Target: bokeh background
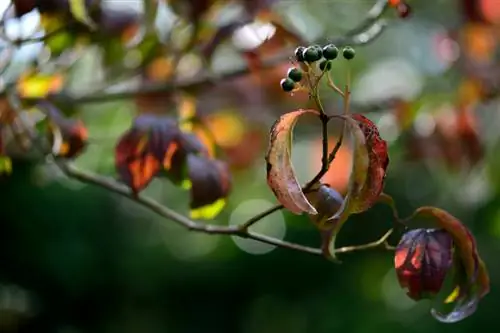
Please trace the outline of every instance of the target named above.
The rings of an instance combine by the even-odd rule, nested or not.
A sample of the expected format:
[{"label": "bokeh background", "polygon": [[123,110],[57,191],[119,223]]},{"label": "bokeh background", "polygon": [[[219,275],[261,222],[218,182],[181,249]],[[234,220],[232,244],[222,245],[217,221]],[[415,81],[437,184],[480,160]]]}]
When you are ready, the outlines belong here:
[{"label": "bokeh background", "polygon": [[[363,111],[378,124],[383,138],[390,142],[390,161],[385,192],[393,195],[402,216],[425,204],[445,208],[463,221],[476,236],[480,252],[489,269],[492,289],[473,316],[457,324],[441,324],[430,317],[431,302],[413,303],[400,288],[395,276],[392,252],[377,250],[342,255],[343,264],[337,266],[321,258],[240,239],[189,232],[143,208],[132,201],[64,177],[55,166],[16,158],[12,175],[0,180],[0,332],[119,333],[191,332],[298,333],[398,331],[403,332],[494,332],[500,303],[498,254],[500,250],[500,119],[497,82],[500,71],[500,1],[409,0],[413,15],[403,21],[392,11],[385,16],[389,27],[375,42],[358,48],[355,62],[338,61],[333,68],[334,77],[342,85],[350,69],[353,89],[353,110]],[[214,223],[239,223],[276,203],[265,181],[264,153],[267,146],[267,130],[281,113],[303,106],[308,100],[299,94],[291,97],[279,91],[279,81],[290,65],[287,60],[274,69],[221,82],[194,95],[198,111],[206,117],[233,168],[234,188],[227,207]],[[305,40],[326,39],[341,35],[361,21],[375,1],[362,0],[282,0],[273,7]],[[89,129],[91,142],[85,154],[75,162],[78,166],[115,177],[113,149],[118,136],[129,127],[138,105],[129,99],[78,105],[78,110]],[[391,226],[391,212],[386,206],[377,206],[366,213],[353,217],[343,230],[337,245],[361,244],[378,238]],[[318,244],[319,236],[306,217],[277,212],[253,228],[277,237],[311,245]],[[321,146],[320,129],[313,123],[305,123],[297,129],[293,159],[301,180],[306,182],[320,167]],[[213,64],[215,72],[239,67],[246,62],[233,45],[258,45],[271,28],[263,26],[244,30],[217,51]],[[164,180],[155,180],[145,192],[164,204],[186,214],[189,195]],[[88,50],[71,70],[70,85],[76,92],[92,86],[100,70],[95,65],[96,50]],[[347,184],[350,167],[350,149],[346,144],[324,180],[342,192]],[[11,61],[12,73],[18,73],[44,49],[40,42],[19,48]],[[39,15],[35,11],[19,22],[8,22],[7,33],[14,37],[31,33]],[[141,11],[141,1],[103,1],[110,8]],[[342,101],[325,89],[325,105],[334,113]],[[172,15],[164,8],[156,20],[160,30],[167,26]],[[3,0],[0,6],[6,8],[9,1]]]}]

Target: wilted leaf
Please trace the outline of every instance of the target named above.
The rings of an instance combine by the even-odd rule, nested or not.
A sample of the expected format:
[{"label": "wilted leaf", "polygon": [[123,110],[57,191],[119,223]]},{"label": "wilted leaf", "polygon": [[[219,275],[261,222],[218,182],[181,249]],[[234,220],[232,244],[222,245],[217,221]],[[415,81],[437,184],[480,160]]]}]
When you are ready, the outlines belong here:
[{"label": "wilted leaf", "polygon": [[231,188],[231,177],[227,165],[220,161],[206,158],[206,157],[191,154],[187,157],[189,178],[192,184],[190,206],[191,210],[190,215],[192,219],[212,219],[216,217],[225,206],[227,196]]},{"label": "wilted leaf", "polygon": [[383,189],[386,170],[389,161],[387,151],[387,145],[385,141],[381,139],[377,128],[371,121],[362,115],[358,114],[354,114],[350,116],[339,116],[347,122],[347,127],[353,137],[353,162],[347,195],[342,207],[338,211],[338,212],[323,224],[318,225],[320,228],[328,231],[329,235],[328,239],[329,245],[323,247],[329,249],[327,255],[335,259],[334,251],[335,243],[335,239],[337,234],[350,215],[363,212],[370,208],[375,204]]},{"label": "wilted leaf", "polygon": [[[484,263],[479,256],[474,238],[466,226],[461,223],[458,219],[447,212],[441,209],[433,207],[421,207],[415,211],[413,218],[421,217],[429,219],[433,221],[440,227],[447,231],[452,237],[455,245],[459,267],[458,272],[455,277],[456,288],[452,293],[445,301],[445,303],[454,303],[453,309],[448,312],[442,313],[434,309],[431,312],[435,318],[442,322],[451,323],[459,321],[469,316],[476,311],[479,300],[489,293],[489,276]],[[463,273],[459,272],[463,269]]]},{"label": "wilted leaf", "polygon": [[400,285],[407,290],[407,295],[411,298],[417,301],[424,298],[432,298],[440,292],[444,282],[445,278],[452,266],[453,258],[453,239],[445,230],[439,229],[416,229],[405,232],[396,249],[394,260],[396,271]]},{"label": "wilted leaf", "polygon": [[47,115],[48,121],[48,133],[49,141],[52,145],[52,153],[57,156],[68,158],[74,158],[81,154],[87,143],[88,137],[88,133],[86,128],[81,120],[77,119],[66,118],[60,111],[59,109],[49,102],[45,101],[41,101],[37,106],[41,111]]},{"label": "wilted leaf", "polygon": [[306,198],[298,181],[291,161],[291,148],[293,132],[294,127],[300,117],[306,114],[319,115],[317,111],[310,109],[301,109],[282,115],[273,125],[271,129],[269,147],[266,155],[267,169],[267,181],[269,186],[281,204],[287,209],[295,214],[300,214],[304,212],[311,214],[317,214],[316,210]]},{"label": "wilted leaf", "polygon": [[149,184],[152,179],[159,171],[163,169],[165,163],[169,162],[172,156],[179,147],[179,141],[180,132],[174,119],[164,117],[144,116],[137,117],[132,128],[121,137],[116,147],[116,168],[122,180],[136,192],[142,189]]},{"label": "wilted leaf", "polygon": [[371,120],[360,114],[353,114],[352,119],[356,120],[365,137],[365,142],[369,159],[369,165],[365,182],[360,191],[359,194],[353,197],[353,202],[350,208],[351,213],[358,213],[366,211],[376,203],[383,189],[389,160],[386,141],[380,138],[380,134],[376,126]]}]

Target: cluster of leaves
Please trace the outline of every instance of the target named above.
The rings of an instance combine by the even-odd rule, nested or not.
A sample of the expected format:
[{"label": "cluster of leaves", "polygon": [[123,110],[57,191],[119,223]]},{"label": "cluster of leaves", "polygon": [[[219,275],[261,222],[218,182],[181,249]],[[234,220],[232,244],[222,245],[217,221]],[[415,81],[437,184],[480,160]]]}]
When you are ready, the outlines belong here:
[{"label": "cluster of leaves", "polygon": [[[297,69],[289,70],[290,80],[305,78],[307,83],[293,89],[307,89],[313,99],[317,101],[316,109],[300,109],[285,114],[276,121],[271,130],[270,145],[266,156],[268,184],[281,204],[293,214],[307,214],[323,236],[323,254],[335,261],[335,239],[341,228],[351,215],[365,212],[379,202],[389,203],[395,212],[395,227],[402,226],[406,231],[396,249],[395,266],[401,286],[408,289],[408,294],[412,299],[434,298],[444,287],[445,277],[450,276],[453,288],[444,303],[454,305],[451,309],[431,311],[434,317],[443,322],[455,322],[463,319],[475,311],[479,300],[489,292],[489,277],[484,264],[479,256],[474,238],[466,227],[449,213],[434,207],[422,207],[417,209],[412,216],[404,220],[399,218],[391,197],[382,193],[389,161],[387,144],[381,137],[376,125],[364,115],[349,113],[349,86],[342,90],[336,86],[329,74],[327,66],[322,66],[317,63],[331,46],[327,45],[322,49],[316,46],[298,49],[295,56],[297,65],[304,71],[302,76],[297,75]],[[344,123],[345,129],[350,135],[354,149],[349,186],[345,197],[321,182],[322,172],[304,187],[299,184],[291,161],[293,129],[300,117],[306,115],[317,117],[321,122],[325,132],[330,119],[341,119]],[[344,114],[332,115],[325,113],[318,95],[318,83],[326,77],[329,86],[344,99]],[[329,155],[328,141],[324,140],[324,162],[322,171],[327,169],[338,147]],[[435,229],[415,229],[415,220],[424,218],[433,223]],[[345,48],[343,52],[346,59],[352,59],[352,48]],[[282,88],[289,88],[282,82]]]},{"label": "cluster of leaves", "polygon": [[143,115],[136,118],[131,129],[120,138],[116,148],[116,166],[122,181],[129,185],[134,193],[137,193],[148,185],[155,176],[166,176],[176,184],[186,189],[191,189],[191,218],[198,219],[202,218],[213,219],[224,207],[224,198],[229,194],[231,182],[229,171],[226,163],[216,160],[204,144],[194,134],[181,130],[177,121],[173,118],[149,115]]}]

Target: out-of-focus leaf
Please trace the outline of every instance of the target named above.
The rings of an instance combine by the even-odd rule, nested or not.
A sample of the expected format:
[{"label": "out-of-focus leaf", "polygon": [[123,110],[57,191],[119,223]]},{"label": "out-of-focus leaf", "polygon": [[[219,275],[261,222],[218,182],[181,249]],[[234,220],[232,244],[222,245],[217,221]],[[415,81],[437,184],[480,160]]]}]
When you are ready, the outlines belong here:
[{"label": "out-of-focus leaf", "polygon": [[12,0],[12,2],[14,6],[16,17],[20,17],[30,12],[35,9],[37,1],[35,0]]},{"label": "out-of-focus leaf", "polygon": [[[210,126],[209,122],[202,119],[196,115],[197,102],[195,97],[190,95],[183,95],[177,107],[179,120],[179,126],[183,132],[193,134],[200,142],[204,147],[209,157],[215,157],[216,154],[217,144],[214,132]],[[224,128],[223,131],[231,131],[231,128]]]},{"label": "out-of-focus leaf", "polygon": [[42,98],[46,97],[50,94],[56,93],[60,91],[63,87],[64,83],[64,77],[60,74],[56,74],[26,73],[21,76],[18,80],[17,85],[17,90],[20,98]]},{"label": "out-of-focus leaf", "polygon": [[281,204],[287,209],[296,214],[300,214],[304,212],[311,214],[317,214],[316,210],[306,198],[298,181],[291,161],[292,143],[293,130],[295,125],[300,117],[306,114],[318,116],[319,114],[316,110],[308,109],[301,109],[282,115],[273,125],[270,132],[270,140],[268,149],[266,154],[267,170],[267,183]]},{"label": "out-of-focus leaf", "polygon": [[231,188],[231,177],[227,165],[221,161],[210,159],[192,154],[187,157],[189,178],[192,185],[191,189],[190,212],[191,219],[212,219],[216,217],[225,206],[227,196]]},{"label": "out-of-focus leaf", "polygon": [[44,30],[46,35],[52,35],[44,41],[45,45],[50,51],[52,56],[58,56],[70,47],[74,45],[76,41],[76,34],[69,30],[65,30],[64,27],[68,24],[63,14],[50,12],[52,13],[41,13],[40,18],[40,23]]},{"label": "out-of-focus leaf", "polygon": [[258,17],[259,19],[263,19],[267,17],[269,14],[271,8],[276,2],[277,4],[277,0],[242,0],[242,2],[247,12],[253,17]]},{"label": "out-of-focus leaf", "polygon": [[119,139],[115,152],[116,167],[121,179],[136,193],[148,185],[154,176],[156,176],[178,148],[178,140],[180,133],[176,121],[170,118],[144,115],[136,118],[131,129],[129,130]]},{"label": "out-of-focus leaf", "polygon": [[49,141],[52,145],[52,152],[54,155],[66,158],[74,158],[80,155],[83,151],[87,144],[88,136],[88,132],[85,126],[81,120],[77,119],[66,118],[57,107],[46,101],[38,103],[38,108],[44,112],[47,116],[48,121],[47,126]]},{"label": "out-of-focus leaf", "polygon": [[[432,315],[438,320],[442,322],[449,323],[460,321],[474,313],[477,308],[479,300],[489,293],[490,288],[489,276],[485,264],[479,256],[475,240],[468,228],[464,225],[455,217],[443,210],[435,207],[421,207],[415,211],[412,218],[425,218],[431,220],[451,235],[453,239],[456,250],[458,262],[458,272],[455,276],[455,280],[456,288],[452,293],[445,301],[445,303],[454,303],[453,309],[443,313],[435,309],[431,310]],[[463,275],[459,272],[463,269]]]},{"label": "out-of-focus leaf", "polygon": [[95,23],[91,18],[89,14],[89,8],[86,6],[88,5],[85,0],[68,0],[69,8],[71,13],[75,19],[83,23],[92,29],[96,29],[97,28]]},{"label": "out-of-focus leaf", "polygon": [[12,162],[10,158],[10,157],[4,155],[0,155],[0,175],[7,174],[7,175],[12,173]]},{"label": "out-of-focus leaf", "polygon": [[2,124],[12,124],[16,118],[17,116],[13,109],[12,108],[7,98],[0,98],[0,129]]},{"label": "out-of-focus leaf", "polygon": [[2,136],[2,132],[1,132],[3,129],[1,125],[0,126],[0,175],[6,174],[10,174],[12,171],[12,162],[10,158],[10,157],[4,155],[4,149]]}]

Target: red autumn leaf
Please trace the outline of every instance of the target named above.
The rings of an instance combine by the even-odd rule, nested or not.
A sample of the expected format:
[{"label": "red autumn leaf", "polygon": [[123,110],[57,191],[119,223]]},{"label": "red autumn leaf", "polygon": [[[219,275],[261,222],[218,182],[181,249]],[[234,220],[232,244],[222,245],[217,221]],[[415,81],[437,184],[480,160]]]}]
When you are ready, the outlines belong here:
[{"label": "red autumn leaf", "polygon": [[479,256],[475,240],[469,229],[455,217],[443,210],[435,207],[421,207],[415,211],[412,217],[414,219],[419,217],[428,219],[447,232],[452,237],[455,250],[455,255],[457,263],[455,264],[457,273],[454,276],[455,288],[452,293],[444,301],[445,304],[454,303],[453,310],[444,312],[432,309],[431,313],[437,319],[442,322],[451,323],[459,321],[469,316],[476,311],[479,300],[489,293],[490,288],[489,276],[485,264]]},{"label": "red autumn leaf", "polygon": [[368,154],[369,164],[366,181],[359,194],[354,199],[356,204],[352,206],[351,213],[358,213],[366,211],[374,205],[382,192],[389,160],[386,141],[382,139],[376,126],[371,120],[360,114],[353,114],[352,119],[356,120],[365,137],[365,142]]},{"label": "red autumn leaf", "polygon": [[172,157],[179,147],[179,143],[180,131],[175,120],[168,118],[143,115],[136,119],[131,129],[124,134],[120,139],[116,147],[115,153],[116,167],[121,179],[136,193],[148,185],[151,181],[165,165],[168,166]]},{"label": "red autumn leaf", "polygon": [[417,301],[424,298],[432,298],[440,292],[448,272],[452,266],[453,258],[453,239],[447,232],[441,229],[415,229],[405,233],[398,245],[395,254],[395,265],[396,271],[400,285],[408,290],[407,294],[411,298]]},{"label": "red autumn leaf", "polygon": [[273,125],[270,132],[270,140],[268,150],[266,155],[267,169],[267,181],[269,186],[281,204],[287,209],[295,214],[300,214],[304,212],[311,214],[317,214],[316,210],[306,198],[298,181],[291,161],[291,153],[292,135],[294,127],[300,117],[306,114],[319,115],[317,111],[310,109],[301,109],[282,115]]},{"label": "red autumn leaf", "polygon": [[147,135],[141,136],[128,136],[128,135],[121,138],[116,148],[116,164],[117,170],[122,180],[136,193],[148,185],[156,174],[160,171],[161,165],[159,161],[152,153],[148,151],[148,139]]}]

